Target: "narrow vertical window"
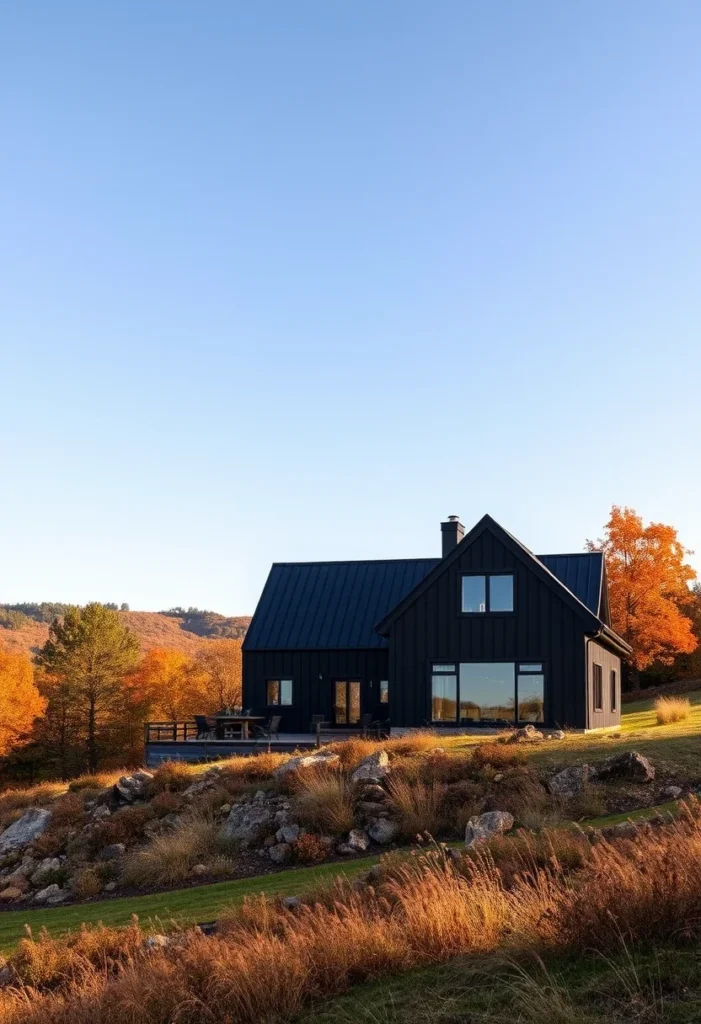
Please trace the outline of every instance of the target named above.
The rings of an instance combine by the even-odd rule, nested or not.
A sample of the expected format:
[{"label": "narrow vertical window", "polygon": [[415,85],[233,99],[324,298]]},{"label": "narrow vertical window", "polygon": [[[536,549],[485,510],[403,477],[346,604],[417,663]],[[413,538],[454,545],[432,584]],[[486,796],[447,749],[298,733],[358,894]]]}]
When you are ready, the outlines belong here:
[{"label": "narrow vertical window", "polygon": [[380,687],[380,703],[388,703],[389,699],[388,680],[381,680],[379,685]]},{"label": "narrow vertical window", "polygon": [[616,670],[611,670],[610,675],[610,685],[611,691],[610,695],[611,701],[611,712],[614,713],[617,711],[617,675]]},{"label": "narrow vertical window", "polygon": [[486,610],[486,576],[463,576],[462,581],[462,613],[484,613]]},{"label": "narrow vertical window", "polygon": [[603,711],[603,672],[601,664],[593,664],[593,705],[594,711]]},{"label": "narrow vertical window", "polygon": [[432,721],[437,722],[450,721],[455,723],[457,715],[457,674],[454,665],[437,664],[433,666],[432,679]]}]

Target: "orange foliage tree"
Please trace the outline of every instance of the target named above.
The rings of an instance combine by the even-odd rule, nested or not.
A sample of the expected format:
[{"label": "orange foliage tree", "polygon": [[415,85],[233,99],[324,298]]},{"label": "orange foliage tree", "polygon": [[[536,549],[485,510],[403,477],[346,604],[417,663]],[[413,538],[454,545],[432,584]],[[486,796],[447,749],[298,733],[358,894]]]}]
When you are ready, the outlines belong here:
[{"label": "orange foliage tree", "polygon": [[226,707],[240,706],[242,699],[242,639],[211,639],[203,641],[197,661],[205,677],[205,691],[207,695],[207,711],[211,712]]},{"label": "orange foliage tree", "polygon": [[152,648],[146,654],[127,682],[133,696],[132,703],[138,704],[152,716],[173,722],[189,718],[194,714],[203,712],[207,703],[204,673],[197,662],[182,652],[174,649]]},{"label": "orange foliage tree", "polygon": [[46,705],[35,684],[32,664],[26,655],[0,650],[0,755],[6,755],[11,748],[19,746],[28,739],[34,719],[42,714]]},{"label": "orange foliage tree", "polygon": [[682,608],[690,599],[689,583],[696,578],[696,572],[684,560],[691,552],[681,544],[673,527],[659,523],[643,524],[643,520],[630,508],[613,505],[604,537],[597,542],[587,541],[588,550],[603,550],[606,559],[612,623],[614,628],[633,648],[632,664],[639,671],[656,662],[670,665],[677,655],[692,652],[697,646],[690,619],[683,614]]}]

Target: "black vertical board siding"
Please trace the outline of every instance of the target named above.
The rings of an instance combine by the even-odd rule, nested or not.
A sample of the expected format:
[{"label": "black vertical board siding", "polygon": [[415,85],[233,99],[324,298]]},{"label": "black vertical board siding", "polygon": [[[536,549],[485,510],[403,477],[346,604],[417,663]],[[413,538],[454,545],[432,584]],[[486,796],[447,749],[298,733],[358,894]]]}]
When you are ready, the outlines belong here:
[{"label": "black vertical board siding", "polygon": [[[244,690],[244,706],[253,708],[256,714],[267,715],[280,714],[282,718],[280,728],[282,732],[309,732],[313,714],[323,714],[330,723],[333,705],[332,688],[334,679],[357,679],[362,682],[361,697],[361,712],[375,714],[379,700],[379,680],[389,678],[388,649],[354,650],[243,651]],[[293,682],[293,704],[289,707],[272,708],[267,706],[266,679],[292,678]],[[393,693],[390,687],[390,705],[384,716],[391,715]]]},{"label": "black vertical board siding", "polygon": [[[391,625],[389,658],[391,719],[394,726],[421,726],[430,715],[430,664],[435,661],[543,661],[546,669],[546,724],[586,728],[585,646],[584,623],[559,595],[533,572],[526,560],[519,557],[489,530],[484,530],[461,554],[456,563],[439,576]],[[465,572],[488,572],[513,571],[515,579],[515,611],[511,614],[462,615],[460,609],[460,575]]]}]

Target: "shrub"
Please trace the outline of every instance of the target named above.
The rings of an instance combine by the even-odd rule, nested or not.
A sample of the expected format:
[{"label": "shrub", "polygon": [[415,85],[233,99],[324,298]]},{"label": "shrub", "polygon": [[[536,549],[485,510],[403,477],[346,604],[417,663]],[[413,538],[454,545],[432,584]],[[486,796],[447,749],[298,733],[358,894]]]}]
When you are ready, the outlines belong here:
[{"label": "shrub", "polygon": [[149,792],[154,795],[166,792],[179,792],[186,788],[194,781],[192,769],[182,761],[165,761],[158,766],[149,785]]},{"label": "shrub", "polygon": [[235,756],[225,761],[220,762],[218,766],[222,767],[221,779],[225,785],[229,777],[245,782],[251,782],[271,778],[275,770],[291,758],[291,754],[271,753],[264,752],[254,756],[248,757]]},{"label": "shrub", "polygon": [[98,850],[105,846],[117,843],[123,843],[127,845],[132,843],[142,835],[145,824],[154,818],[154,812],[151,807],[127,807],[114,813],[111,817],[99,822],[94,828],[90,837],[92,850]]},{"label": "shrub", "polygon": [[78,793],[70,792],[55,801],[51,808],[52,812],[50,823],[50,829],[63,826],[81,826],[85,819],[84,798]]},{"label": "shrub", "polygon": [[523,764],[526,760],[525,750],[520,746],[507,744],[497,740],[482,744],[475,747],[472,753],[473,766],[477,769],[489,767],[499,770],[518,764]]},{"label": "shrub", "polygon": [[418,763],[419,768],[418,775],[425,782],[438,782],[447,784],[458,783],[468,778],[471,774],[472,760],[468,753],[457,753],[453,755],[433,751],[424,756],[412,759]]},{"label": "shrub", "polygon": [[364,739],[360,737],[352,737],[348,739],[328,744],[323,750],[339,755],[341,768],[346,771],[353,771],[362,760],[372,754],[379,749],[381,745],[374,741]]},{"label": "shrub", "polygon": [[121,775],[125,774],[124,769],[117,772],[99,772],[91,774],[84,774],[74,779],[69,783],[68,788],[70,792],[78,792],[84,790],[93,790],[98,791],[106,789],[115,784]]},{"label": "shrub", "polygon": [[323,831],[338,834],[346,832],[354,827],[353,798],[351,785],[342,774],[325,769],[303,771],[294,781],[296,811],[300,822]]},{"label": "shrub", "polygon": [[668,697],[658,697],[655,701],[655,705],[657,720],[658,724],[669,724],[687,719],[691,713],[691,704],[689,698],[678,696],[672,696]]},{"label": "shrub", "polygon": [[311,863],[317,863],[326,859],[329,851],[326,845],[321,841],[320,837],[312,833],[305,833],[292,842],[292,848],[294,859],[300,863],[306,864]]},{"label": "shrub", "polygon": [[423,729],[412,731],[403,736],[384,741],[380,744],[387,752],[399,755],[415,754],[432,750],[441,745],[441,737],[435,730]]},{"label": "shrub", "polygon": [[78,899],[88,899],[96,896],[102,891],[103,883],[101,878],[97,871],[93,868],[84,868],[75,874],[71,880],[71,888],[73,892]]},{"label": "shrub", "polygon": [[218,830],[213,819],[192,813],[172,832],[155,836],[149,845],[132,853],[127,859],[122,874],[124,884],[138,887],[154,885],[170,885],[188,879],[194,864],[217,851],[219,845]]},{"label": "shrub", "polygon": [[55,856],[63,850],[70,837],[70,829],[66,826],[59,828],[51,827],[33,841],[31,849],[34,856],[41,859]]},{"label": "shrub", "polygon": [[391,802],[397,815],[400,831],[403,838],[410,840],[425,833],[437,836],[443,824],[443,805],[446,789],[442,784],[434,782],[429,784],[418,782],[412,784],[402,779],[391,778],[387,786]]},{"label": "shrub", "polygon": [[151,806],[158,816],[160,817],[170,813],[175,813],[182,808],[184,802],[182,798],[179,794],[166,790],[156,794],[151,801]]}]

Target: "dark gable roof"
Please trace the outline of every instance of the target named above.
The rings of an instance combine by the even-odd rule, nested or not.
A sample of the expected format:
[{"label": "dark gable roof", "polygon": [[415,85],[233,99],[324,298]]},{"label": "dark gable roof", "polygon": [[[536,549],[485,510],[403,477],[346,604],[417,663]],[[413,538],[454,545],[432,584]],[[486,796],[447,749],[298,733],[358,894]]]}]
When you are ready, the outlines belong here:
[{"label": "dark gable roof", "polygon": [[584,552],[586,553],[537,555],[538,559],[572,593],[595,615],[599,616],[603,569],[604,565],[602,552]]},{"label": "dark gable roof", "polygon": [[382,648],[387,646],[387,640],[376,632],[375,627],[439,562],[439,558],[423,559],[305,563],[276,563],[272,567],[244,642],[245,650],[264,650]]}]

